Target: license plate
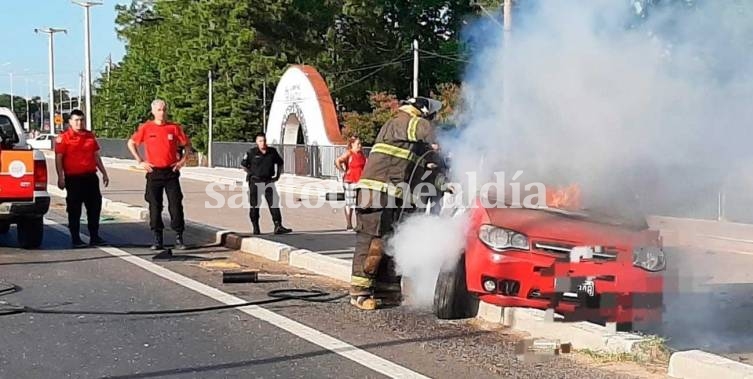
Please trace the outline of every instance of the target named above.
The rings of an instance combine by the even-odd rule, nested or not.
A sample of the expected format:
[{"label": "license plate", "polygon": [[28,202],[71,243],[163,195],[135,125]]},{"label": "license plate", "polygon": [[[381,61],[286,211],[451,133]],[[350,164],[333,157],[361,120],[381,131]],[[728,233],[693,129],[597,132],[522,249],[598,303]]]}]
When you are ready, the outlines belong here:
[{"label": "license plate", "polygon": [[580,284],[578,288],[578,292],[581,292],[586,294],[592,298],[595,294],[595,285],[593,281],[591,280],[585,280],[584,282]]}]

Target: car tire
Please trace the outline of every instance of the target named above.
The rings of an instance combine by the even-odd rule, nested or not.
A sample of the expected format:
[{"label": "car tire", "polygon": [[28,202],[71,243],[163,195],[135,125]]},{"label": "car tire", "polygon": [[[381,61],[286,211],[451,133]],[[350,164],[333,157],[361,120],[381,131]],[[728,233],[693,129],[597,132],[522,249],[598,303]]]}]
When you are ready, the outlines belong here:
[{"label": "car tire", "polygon": [[17,225],[17,237],[20,247],[24,249],[35,249],[42,245],[44,230],[43,218],[39,217],[20,220]]},{"label": "car tire", "polygon": [[475,317],[478,311],[478,299],[472,294],[467,289],[465,266],[465,260],[463,255],[452,270],[444,272],[440,272],[435,288],[433,307],[434,314],[440,319],[450,320],[451,319],[461,319]]},{"label": "car tire", "polygon": [[0,235],[2,235],[8,233],[10,229],[10,223],[7,223],[4,222],[0,223]]}]

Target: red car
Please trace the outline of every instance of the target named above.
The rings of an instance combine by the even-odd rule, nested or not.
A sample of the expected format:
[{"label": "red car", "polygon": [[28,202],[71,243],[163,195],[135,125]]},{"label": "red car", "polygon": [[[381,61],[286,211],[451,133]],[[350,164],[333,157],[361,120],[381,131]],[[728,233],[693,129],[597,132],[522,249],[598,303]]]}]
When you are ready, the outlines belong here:
[{"label": "red car", "polygon": [[663,274],[666,262],[658,232],[649,230],[645,223],[630,224],[613,217],[605,217],[592,212],[570,211],[551,207],[535,209],[526,208],[484,207],[479,200],[470,210],[470,226],[464,253],[454,269],[440,274],[435,288],[434,311],[439,318],[446,319],[472,317],[476,312],[478,300],[504,307],[525,307],[541,309],[553,309],[567,319],[607,322],[616,322],[620,329],[631,328],[633,322],[659,323],[662,310]]}]

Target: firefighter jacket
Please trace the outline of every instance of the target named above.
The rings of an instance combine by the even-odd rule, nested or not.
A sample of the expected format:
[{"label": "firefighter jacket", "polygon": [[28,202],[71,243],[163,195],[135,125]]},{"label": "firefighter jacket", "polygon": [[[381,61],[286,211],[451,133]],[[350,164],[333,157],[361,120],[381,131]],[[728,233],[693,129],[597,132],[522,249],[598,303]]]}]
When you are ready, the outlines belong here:
[{"label": "firefighter jacket", "polygon": [[[427,169],[426,165],[433,160],[430,156],[437,154],[431,151],[432,145],[437,143],[434,128],[428,120],[419,117],[419,112],[410,106],[402,106],[396,117],[386,123],[380,130],[372,147],[361,177],[356,187],[360,189],[367,189],[401,199],[405,203],[415,203],[417,199],[415,191],[417,185],[421,183],[429,183],[434,186],[433,191],[439,193],[445,189],[446,178],[444,174],[436,170]],[[360,207],[366,206],[359,203]],[[426,189],[420,189],[425,193]]]}]

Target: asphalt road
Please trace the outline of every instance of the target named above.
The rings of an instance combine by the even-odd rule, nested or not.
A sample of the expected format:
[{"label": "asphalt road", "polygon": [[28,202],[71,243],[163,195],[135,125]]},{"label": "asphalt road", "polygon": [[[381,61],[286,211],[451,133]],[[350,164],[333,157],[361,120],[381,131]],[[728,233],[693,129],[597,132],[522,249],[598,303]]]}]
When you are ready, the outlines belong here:
[{"label": "asphalt road", "polygon": [[[488,329],[471,321],[439,322],[427,312],[403,307],[367,313],[356,311],[342,299],[332,303],[287,302],[251,308],[184,315],[122,316],[20,314],[0,317],[0,378],[84,378],[105,377],[130,378],[175,377],[371,377],[423,375],[440,378],[475,377],[608,378],[652,375],[639,367],[621,365],[593,368],[580,357],[558,357],[542,363],[520,362],[514,355],[514,345],[521,337],[509,331]],[[214,237],[201,229],[192,229],[186,234],[193,249],[181,254],[181,260],[151,264],[147,230],[144,224],[112,220],[103,224],[103,236],[118,249],[68,249],[68,236],[49,225],[42,250],[24,251],[17,249],[12,235],[0,236],[0,280],[20,285],[21,291],[0,298],[7,302],[48,309],[146,310],[209,306],[221,304],[216,300],[234,296],[245,300],[264,299],[269,290],[279,288],[318,288],[337,294],[345,290],[336,283],[242,254],[206,244]],[[261,270],[261,284],[222,284],[220,269],[239,264]],[[50,220],[63,223],[62,211],[56,207],[49,215]]]}]

